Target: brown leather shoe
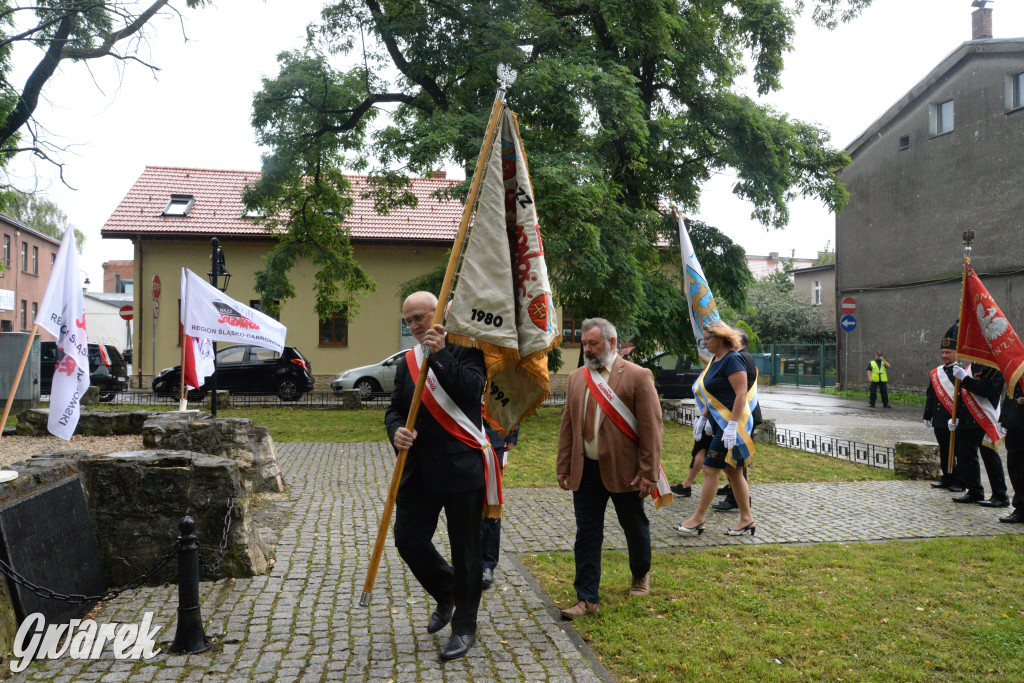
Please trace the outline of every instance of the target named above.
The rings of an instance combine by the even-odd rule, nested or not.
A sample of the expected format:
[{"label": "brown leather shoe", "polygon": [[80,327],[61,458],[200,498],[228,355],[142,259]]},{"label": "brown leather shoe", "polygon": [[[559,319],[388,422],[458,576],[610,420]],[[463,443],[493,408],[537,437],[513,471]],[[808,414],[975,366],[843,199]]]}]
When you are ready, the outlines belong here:
[{"label": "brown leather shoe", "polygon": [[644,576],[638,579],[634,577],[629,593],[630,596],[646,595],[650,592],[650,572],[647,572]]},{"label": "brown leather shoe", "polygon": [[561,610],[561,615],[563,619],[570,620],[597,613],[599,604],[584,600],[580,600],[575,604],[567,609]]}]

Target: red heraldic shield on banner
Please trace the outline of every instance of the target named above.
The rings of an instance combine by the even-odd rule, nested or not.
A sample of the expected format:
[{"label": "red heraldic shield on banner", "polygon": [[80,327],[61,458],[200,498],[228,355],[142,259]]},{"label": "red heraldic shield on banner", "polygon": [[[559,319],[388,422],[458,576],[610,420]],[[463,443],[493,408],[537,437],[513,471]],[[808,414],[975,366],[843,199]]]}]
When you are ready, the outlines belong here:
[{"label": "red heraldic shield on banner", "polygon": [[1015,385],[1019,383],[1024,390],[1024,345],[973,269],[968,264],[964,285],[957,350],[957,357],[997,368],[1004,376],[1008,394],[1012,396]]}]

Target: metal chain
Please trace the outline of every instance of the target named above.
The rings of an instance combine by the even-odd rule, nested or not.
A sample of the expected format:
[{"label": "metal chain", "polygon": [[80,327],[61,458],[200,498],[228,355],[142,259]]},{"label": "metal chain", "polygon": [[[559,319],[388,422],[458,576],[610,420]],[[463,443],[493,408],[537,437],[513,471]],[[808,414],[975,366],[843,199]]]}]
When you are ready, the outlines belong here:
[{"label": "metal chain", "polygon": [[208,564],[204,555],[201,543],[200,542],[199,559],[200,563],[205,571],[210,574],[215,574],[221,563],[226,553],[229,535],[232,523],[232,517],[234,501],[234,496],[229,498],[227,510],[224,518],[222,534],[217,556],[215,561],[212,565]]},{"label": "metal chain", "polygon": [[141,587],[148,579],[152,575],[164,568],[176,554],[178,549],[177,539],[166,554],[150,569],[123,587],[109,590],[97,595],[65,594],[57,592],[34,583],[20,574],[0,558],[0,571],[17,584],[44,599],[64,601],[73,604],[82,604],[87,602],[112,600],[124,592]]}]

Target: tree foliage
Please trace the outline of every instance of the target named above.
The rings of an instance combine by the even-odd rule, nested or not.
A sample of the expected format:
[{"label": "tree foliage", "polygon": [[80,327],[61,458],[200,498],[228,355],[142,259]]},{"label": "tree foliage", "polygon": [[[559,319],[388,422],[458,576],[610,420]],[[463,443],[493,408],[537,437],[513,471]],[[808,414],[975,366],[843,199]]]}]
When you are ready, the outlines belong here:
[{"label": "tree foliage", "polygon": [[85,239],[85,234],[79,229],[68,224],[66,215],[57,204],[36,194],[27,193],[11,189],[8,193],[6,212],[10,217],[44,234],[59,240],[63,237],[65,230],[69,228],[75,230],[75,238],[77,249],[81,253]]},{"label": "tree foliage", "polygon": [[[675,200],[685,212],[697,209],[701,185],[714,174],[729,169],[738,177],[733,192],[751,204],[753,217],[772,228],[787,225],[789,201],[798,196],[812,197],[835,210],[848,198],[836,175],[849,159],[829,144],[827,132],[768,107],[743,91],[747,71],[759,95],[779,88],[784,56],[793,42],[793,13],[782,0],[634,0],[626,4],[595,0],[492,0],[487,3],[451,0],[343,0],[326,6],[304,49],[282,56],[280,76],[266,81],[254,104],[254,122],[271,150],[265,160],[267,198],[297,183],[273,180],[281,159],[293,154],[285,144],[325,150],[316,156],[318,169],[365,168],[382,180],[382,198],[404,200],[399,174],[424,174],[449,161],[462,165],[470,178],[494,95],[496,65],[510,64],[519,74],[507,95],[508,104],[519,114],[556,302],[583,316],[601,315],[615,321],[623,337],[633,335],[639,344],[675,348],[685,343],[678,290],[669,261],[678,272],[678,252],[663,248],[674,241],[675,228],[663,218],[665,200]],[[823,0],[815,5],[821,23],[852,17],[867,0]],[[740,302],[747,275],[730,266],[721,281],[708,274],[717,295]],[[356,66],[337,72],[329,66],[338,54]],[[287,226],[294,239],[303,240],[305,228],[298,222]],[[714,272],[714,258],[701,263]]]},{"label": "tree foliage", "polygon": [[835,333],[825,319],[820,307],[794,297],[794,287],[789,275],[782,271],[778,271],[756,281],[747,292],[748,306],[743,317],[757,335],[762,344],[797,341],[813,341],[831,338]]},{"label": "tree foliage", "polygon": [[[100,60],[121,63],[135,61],[155,70],[139,56],[146,28],[151,19],[165,9],[177,12],[169,0],[153,0],[140,3],[136,0],[0,0],[0,168],[17,153],[27,151],[60,165],[53,153],[59,150],[42,136],[42,127],[34,121],[33,115],[47,83],[63,62],[89,62]],[[36,64],[24,84],[12,83],[12,62],[17,51],[38,55]],[[184,0],[184,5],[191,8],[207,5],[210,0]]]}]

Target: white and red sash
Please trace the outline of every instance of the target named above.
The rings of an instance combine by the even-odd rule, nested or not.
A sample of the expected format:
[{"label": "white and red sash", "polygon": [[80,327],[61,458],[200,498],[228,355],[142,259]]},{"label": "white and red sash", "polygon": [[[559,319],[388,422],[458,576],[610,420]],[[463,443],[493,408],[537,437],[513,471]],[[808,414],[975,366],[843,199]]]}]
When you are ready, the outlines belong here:
[{"label": "white and red sash", "polygon": [[[481,450],[485,473],[485,498],[484,517],[500,519],[502,515],[503,499],[500,470],[495,452],[491,446],[482,425],[475,425],[443,388],[432,370],[428,369],[422,402],[435,420],[451,435],[464,444]],[[418,381],[419,369],[423,359],[422,345],[416,344],[405,356],[413,382]]]},{"label": "white and red sash", "polygon": [[[999,422],[999,407],[994,406],[986,399],[980,398],[972,392],[961,386],[961,397],[964,406],[983,430],[986,436],[984,443],[993,449],[1002,442],[1005,435],[1005,430]],[[948,413],[953,414],[953,399],[955,387],[944,370],[944,366],[939,366],[931,371],[930,376],[932,386],[938,399]],[[965,369],[968,376],[973,377],[972,368],[969,364]]]},{"label": "white and red sash", "polygon": [[[635,442],[639,443],[638,424],[636,418],[626,405],[615,393],[607,382],[599,372],[594,372],[586,366],[584,376],[591,393],[591,397],[597,401],[605,415],[628,437]],[[673,502],[673,496],[663,466],[659,465],[660,472],[655,490],[651,493],[657,509]]]}]

